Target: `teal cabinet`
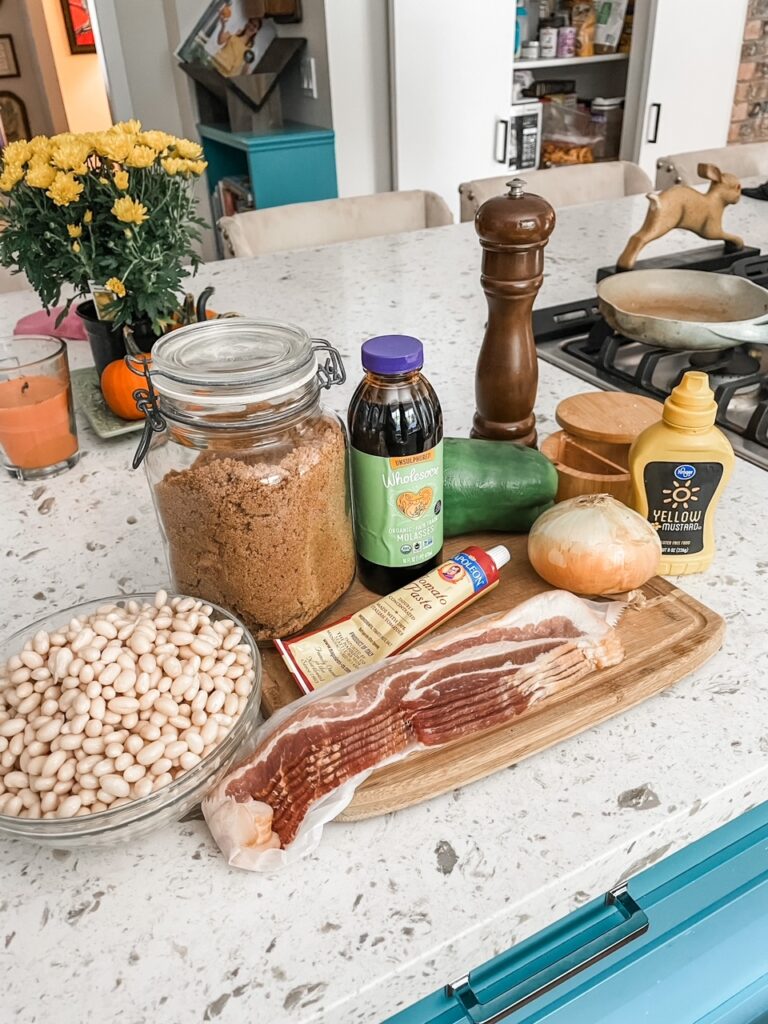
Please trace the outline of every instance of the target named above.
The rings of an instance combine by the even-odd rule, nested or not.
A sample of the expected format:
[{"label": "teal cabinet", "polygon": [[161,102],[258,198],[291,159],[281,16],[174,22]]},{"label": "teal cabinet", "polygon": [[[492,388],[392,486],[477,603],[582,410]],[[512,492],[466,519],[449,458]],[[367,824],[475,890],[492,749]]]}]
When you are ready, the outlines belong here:
[{"label": "teal cabinet", "polygon": [[555,924],[390,1018],[385,1024],[573,1024],[753,1024],[768,1020],[768,804],[762,805],[638,875],[599,900],[595,900]]},{"label": "teal cabinet", "polygon": [[243,133],[206,125],[197,126],[208,165],[207,176],[211,192],[220,179],[227,176],[246,175],[250,178],[256,206],[260,209],[282,205],[337,197],[334,133],[330,130],[294,123],[286,123],[283,127],[271,129],[259,134]]}]

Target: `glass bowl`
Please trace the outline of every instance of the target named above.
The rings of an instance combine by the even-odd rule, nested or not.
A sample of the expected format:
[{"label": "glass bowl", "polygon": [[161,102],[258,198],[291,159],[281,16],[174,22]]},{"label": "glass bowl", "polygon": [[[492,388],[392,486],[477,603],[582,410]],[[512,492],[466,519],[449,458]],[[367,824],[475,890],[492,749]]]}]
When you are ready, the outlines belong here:
[{"label": "glass bowl", "polygon": [[[239,753],[247,754],[259,724],[262,671],[259,651],[249,631],[236,616],[209,601],[204,601],[213,609],[210,620],[230,619],[243,630],[243,641],[249,644],[255,676],[244,710],[220,744],[194,767],[161,789],[117,808],[71,818],[30,819],[0,814],[0,835],[23,839],[55,848],[110,845],[139,837],[181,818],[199,803],[210,789],[219,782]],[[88,601],[50,614],[15,633],[0,644],[0,664],[22,649],[25,642],[41,629],[51,633],[74,617],[90,614],[105,604],[125,605],[130,600],[153,604],[155,592],[116,596]],[[169,598],[185,596],[169,593]]]}]

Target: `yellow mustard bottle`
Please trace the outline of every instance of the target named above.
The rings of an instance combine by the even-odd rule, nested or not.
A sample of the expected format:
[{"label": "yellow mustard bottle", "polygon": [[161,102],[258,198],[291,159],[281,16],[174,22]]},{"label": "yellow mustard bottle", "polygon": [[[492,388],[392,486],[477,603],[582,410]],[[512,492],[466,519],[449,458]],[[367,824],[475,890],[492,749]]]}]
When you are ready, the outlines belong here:
[{"label": "yellow mustard bottle", "polygon": [[681,575],[705,571],[711,563],[715,552],[714,515],[719,499],[732,471],[735,457],[728,438],[714,425],[717,409],[707,373],[690,370],[673,390],[664,405],[662,419],[644,430],[636,439],[629,452],[629,465],[632,481],[632,506],[657,529],[662,546],[662,558],[659,573],[663,575]]}]

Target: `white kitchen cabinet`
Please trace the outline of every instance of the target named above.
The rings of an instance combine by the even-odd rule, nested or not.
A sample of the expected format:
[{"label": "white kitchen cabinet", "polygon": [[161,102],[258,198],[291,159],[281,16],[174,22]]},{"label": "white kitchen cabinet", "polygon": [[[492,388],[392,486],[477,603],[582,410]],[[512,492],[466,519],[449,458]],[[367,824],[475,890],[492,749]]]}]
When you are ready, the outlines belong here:
[{"label": "white kitchen cabinet", "polygon": [[747,0],[639,0],[636,10],[638,52],[633,52],[628,83],[623,153],[638,163],[654,178],[657,159],[671,153],[726,146],[745,23]]},{"label": "white kitchen cabinet", "polygon": [[514,52],[515,6],[508,0],[481,0],[472,6],[458,0],[390,0],[390,81],[392,105],[392,140],[393,188],[401,190],[419,188],[436,191],[446,199],[458,220],[458,185],[465,180],[505,173],[502,165],[494,161],[497,121],[508,111],[511,94],[512,57]]},{"label": "white kitchen cabinet", "polygon": [[670,153],[726,145],[745,23],[747,0],[636,0],[631,55],[580,61],[513,61],[515,4],[505,0],[480,0],[470,8],[456,0],[390,0],[389,13],[392,166],[394,189],[423,188],[439,192],[457,212],[456,189],[462,181],[505,174],[505,164],[495,159],[498,146],[498,119],[509,109],[512,70],[530,69],[537,78],[575,78],[580,97],[626,96],[620,157],[640,163],[653,181],[657,159]]}]

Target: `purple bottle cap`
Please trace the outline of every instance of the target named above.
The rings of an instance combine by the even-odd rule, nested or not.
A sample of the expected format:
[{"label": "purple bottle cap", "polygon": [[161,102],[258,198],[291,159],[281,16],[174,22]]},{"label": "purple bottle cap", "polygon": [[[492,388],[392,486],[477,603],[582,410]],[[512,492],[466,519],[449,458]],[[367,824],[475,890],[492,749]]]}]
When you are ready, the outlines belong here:
[{"label": "purple bottle cap", "polygon": [[362,344],[362,365],[366,370],[383,375],[405,373],[420,369],[423,365],[423,347],[420,340],[412,336],[395,334],[373,337]]}]

